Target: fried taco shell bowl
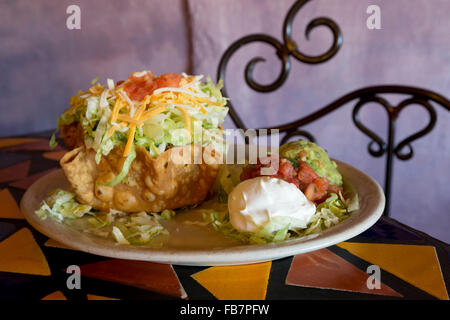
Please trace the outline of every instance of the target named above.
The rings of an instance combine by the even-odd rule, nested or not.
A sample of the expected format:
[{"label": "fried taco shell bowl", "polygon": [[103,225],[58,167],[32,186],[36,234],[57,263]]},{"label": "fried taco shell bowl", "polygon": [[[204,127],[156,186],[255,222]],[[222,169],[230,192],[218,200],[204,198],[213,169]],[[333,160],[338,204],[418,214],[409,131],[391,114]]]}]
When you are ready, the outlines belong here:
[{"label": "fried taco shell bowl", "polygon": [[[121,171],[125,160],[122,146],[116,147],[106,156],[102,156],[101,160],[98,165],[95,160],[95,151],[82,146],[70,151],[60,160],[60,164],[79,201],[100,210],[116,209],[125,212],[160,212],[166,209],[174,209],[200,203],[205,199],[215,180],[219,167],[221,155],[214,151],[210,152],[207,161],[203,160],[204,156],[208,152],[207,148],[196,145],[190,145],[182,147],[175,147],[167,150],[154,160],[145,148],[136,145],[136,157],[132,163],[125,179],[113,186],[108,185]],[[193,162],[200,157],[201,161]]]}]

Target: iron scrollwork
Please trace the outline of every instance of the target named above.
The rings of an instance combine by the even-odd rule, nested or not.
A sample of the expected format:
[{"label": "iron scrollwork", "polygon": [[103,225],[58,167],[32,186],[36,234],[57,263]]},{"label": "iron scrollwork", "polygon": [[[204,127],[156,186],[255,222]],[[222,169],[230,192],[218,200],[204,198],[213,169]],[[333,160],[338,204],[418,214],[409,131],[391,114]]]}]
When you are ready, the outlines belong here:
[{"label": "iron scrollwork", "polygon": [[[368,152],[375,157],[380,157],[386,154],[385,183],[386,204],[385,215],[389,215],[390,200],[392,181],[393,160],[394,156],[400,160],[408,160],[412,158],[414,153],[411,143],[429,133],[435,126],[437,119],[437,115],[435,110],[428,100],[433,100],[430,93],[427,97],[421,96],[415,96],[415,88],[410,88],[409,92],[413,96],[405,99],[396,106],[392,106],[384,98],[374,95],[361,97],[353,109],[353,121],[359,130],[371,139],[368,145]],[[401,111],[411,105],[417,105],[422,107],[429,113],[429,119],[427,125],[422,129],[404,139],[397,144],[395,142],[395,124]],[[362,122],[359,116],[360,111],[368,102],[374,102],[383,107],[387,114],[389,119],[388,124],[387,143],[371,130],[366,127]],[[450,105],[447,100],[442,106],[449,110]],[[407,153],[402,153],[402,150],[407,147],[408,149]],[[372,148],[375,143],[377,145],[377,149]]]},{"label": "iron scrollwork", "polygon": [[[386,197],[386,206],[384,214],[388,216],[389,210],[392,181],[393,161],[394,157],[404,161],[413,158],[414,152],[411,143],[432,131],[437,121],[437,113],[431,102],[443,107],[445,110],[450,111],[450,101],[446,98],[432,91],[419,88],[400,86],[374,86],[360,89],[352,92],[336,100],[328,105],[309,115],[293,122],[280,126],[280,131],[285,131],[289,133],[292,130],[296,132],[303,132],[298,129],[323,117],[328,114],[346,106],[350,101],[357,100],[356,104],[353,108],[353,122],[360,131],[370,138],[368,149],[369,154],[375,157],[381,157],[386,155],[385,176],[385,185],[384,189]],[[429,113],[429,119],[427,125],[422,129],[407,137],[396,144],[395,141],[395,133],[396,129],[395,124],[401,111],[411,105],[417,105],[422,107]],[[387,142],[365,126],[360,119],[359,112],[369,102],[375,103],[383,107],[388,115],[388,123]],[[396,106],[392,106],[388,101],[381,96],[383,94],[397,94],[408,96]],[[286,136],[282,139],[283,143],[293,136]],[[407,148],[407,152],[402,151]],[[267,129],[274,129],[275,127]]]},{"label": "iron scrollwork", "polygon": [[[290,57],[292,56],[298,61],[309,64],[315,64],[324,62],[332,58],[338,51],[342,44],[342,34],[337,24],[329,18],[321,17],[312,20],[307,26],[305,31],[305,35],[308,40],[312,30],[320,26],[324,26],[331,30],[333,37],[333,41],[331,46],[325,53],[315,56],[310,56],[305,54],[300,51],[297,44],[292,38],[292,25],[295,17],[299,11],[309,0],[301,0],[296,2],[290,9],[284,21],[283,28],[283,37],[284,43],[273,37],[263,34],[254,34],[246,36],[232,43],[223,55],[220,61],[218,69],[218,78],[224,82],[223,95],[228,96],[226,89],[226,69],[229,61],[236,51],[247,44],[254,43],[264,43],[270,45],[275,49],[277,56],[281,62],[281,69],[277,77],[272,83],[265,85],[258,83],[253,76],[253,72],[257,64],[266,60],[262,57],[255,57],[248,62],[245,68],[245,80],[249,87],[258,92],[265,93],[275,91],[283,85],[289,74],[291,67],[291,62]],[[230,115],[235,123],[239,128],[246,129],[245,124],[236,112],[232,104],[229,102]]]},{"label": "iron scrollwork", "polygon": [[[384,214],[389,215],[389,202],[390,198],[393,162],[394,156],[401,160],[407,160],[413,158],[414,152],[411,143],[427,134],[435,127],[437,115],[431,101],[450,112],[450,100],[434,92],[419,88],[395,85],[387,86],[375,86],[363,88],[351,92],[316,111],[304,117],[289,123],[266,128],[267,130],[276,129],[285,134],[281,141],[283,143],[295,136],[301,136],[315,143],[314,137],[308,132],[300,128],[343,107],[352,101],[357,100],[356,104],[353,108],[353,122],[360,131],[370,138],[368,149],[369,154],[375,157],[381,157],[386,155],[385,182],[386,206]],[[268,44],[275,48],[277,55],[281,62],[282,68],[276,80],[268,85],[262,85],[253,79],[253,72],[257,63],[265,61],[263,57],[257,57],[250,60],[245,69],[245,81],[253,90],[264,93],[275,91],[282,86],[289,74],[291,65],[290,57],[292,56],[298,61],[309,64],[315,64],[327,61],[337,53],[342,44],[342,36],[338,25],[330,19],[322,17],[314,19],[308,24],[305,33],[307,40],[311,31],[318,26],[326,26],[333,34],[333,43],[327,52],[317,56],[308,56],[299,51],[297,44],[292,38],[292,24],[297,12],[310,0],[301,0],[295,2],[289,11],[284,21],[283,30],[283,43],[268,35],[262,34],[255,34],[244,37],[234,42],[224,53],[218,66],[218,78],[224,81],[223,92],[227,97],[225,76],[228,63],[232,55],[239,49],[249,43],[260,42]],[[425,127],[396,144],[395,139],[395,124],[401,111],[411,105],[418,105],[424,108],[429,114],[429,122]],[[387,141],[384,140],[362,123],[358,113],[364,106],[371,102],[379,105],[384,108],[388,116],[388,126]],[[408,96],[396,106],[392,106],[381,94],[399,94]],[[230,115],[238,128],[247,129],[244,123],[235,110],[231,103],[229,103]]]},{"label": "iron scrollwork", "polygon": [[[389,122],[393,127],[398,117],[400,112],[409,105],[418,105],[424,108],[429,113],[429,122],[423,129],[415,133],[404,139],[396,145],[394,145],[394,137],[389,138],[389,135],[394,135],[394,127],[388,129],[388,141],[391,140],[392,152],[399,160],[408,160],[412,158],[414,153],[411,143],[430,132],[434,127],[437,120],[437,116],[436,112],[430,103],[426,100],[422,98],[409,98],[403,101],[396,107],[390,105],[386,100],[381,97],[376,96],[374,97],[366,98],[361,98],[354,108],[353,111],[353,120],[358,129],[371,139],[371,141],[368,146],[368,152],[375,157],[382,157],[389,149],[389,143],[384,142],[381,138],[372,131],[363,125],[359,117],[359,111],[367,102],[376,102],[383,106],[389,118]],[[406,147],[408,147],[408,152],[404,153],[400,152]],[[374,143],[378,146],[377,150],[373,149],[372,146]]]}]

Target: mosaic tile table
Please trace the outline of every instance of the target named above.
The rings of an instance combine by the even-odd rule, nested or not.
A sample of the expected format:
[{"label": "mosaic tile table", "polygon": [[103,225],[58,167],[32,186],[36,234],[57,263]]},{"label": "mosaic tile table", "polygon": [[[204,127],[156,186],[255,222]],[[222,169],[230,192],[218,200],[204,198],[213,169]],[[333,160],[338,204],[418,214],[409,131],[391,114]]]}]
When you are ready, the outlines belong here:
[{"label": "mosaic tile table", "polygon": [[[6,138],[0,139],[0,299],[57,300],[108,300],[112,299],[131,300],[154,299],[347,299],[448,299],[449,273],[449,245],[389,218],[382,218],[373,227],[356,237],[334,246],[313,252],[270,262],[241,266],[209,267],[190,267],[106,258],[70,249],[39,233],[26,222],[19,209],[18,204],[26,189],[40,177],[59,167],[58,161],[65,152],[61,147],[51,151],[48,146],[48,132],[30,137]],[[71,265],[78,265],[81,269],[81,289],[68,289],[66,283],[69,276],[65,269]],[[369,289],[367,284],[371,264],[381,268],[381,284],[379,288]]]}]

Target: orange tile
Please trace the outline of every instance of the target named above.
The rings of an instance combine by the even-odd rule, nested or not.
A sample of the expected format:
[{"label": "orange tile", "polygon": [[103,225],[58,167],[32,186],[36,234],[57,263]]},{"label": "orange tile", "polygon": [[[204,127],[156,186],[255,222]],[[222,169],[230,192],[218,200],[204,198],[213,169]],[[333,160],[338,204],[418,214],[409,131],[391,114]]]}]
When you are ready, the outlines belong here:
[{"label": "orange tile", "polygon": [[51,301],[58,300],[67,300],[67,299],[61,291],[56,291],[48,295],[41,299],[42,300],[53,300]]},{"label": "orange tile", "polygon": [[186,294],[176,274],[171,265],[161,264],[149,262],[118,259],[113,259],[81,266],[81,274],[84,276],[124,284],[164,294],[181,298],[186,298]]},{"label": "orange tile", "polygon": [[326,249],[323,249],[311,252],[294,256],[291,266],[286,279],[286,284],[291,285],[327,289],[357,292],[382,295],[395,296],[403,296],[385,284],[381,283],[379,289],[369,289],[367,285],[367,281],[370,275],[366,273],[339,256]]},{"label": "orange tile", "polygon": [[0,148],[10,147],[11,146],[24,144],[38,141],[42,141],[44,139],[34,138],[1,138],[0,141]]},{"label": "orange tile", "polygon": [[43,153],[43,157],[52,160],[59,161],[67,152],[67,150],[60,150],[62,151],[57,151],[47,152]]},{"label": "orange tile", "polygon": [[31,162],[30,160],[26,160],[10,166],[0,169],[0,183],[6,182],[9,181],[21,179],[25,178],[28,174]]},{"label": "orange tile", "polygon": [[53,168],[48,170],[34,174],[23,179],[14,182],[9,184],[9,186],[15,187],[17,188],[26,190],[27,189],[35,182],[42,177],[56,170],[58,170],[57,168]]},{"label": "orange tile", "polygon": [[2,149],[2,151],[9,151],[7,152],[16,151],[54,151],[63,149],[59,146],[58,146],[53,149],[49,146],[49,140],[41,139],[41,140],[23,144],[6,147],[6,148]]}]

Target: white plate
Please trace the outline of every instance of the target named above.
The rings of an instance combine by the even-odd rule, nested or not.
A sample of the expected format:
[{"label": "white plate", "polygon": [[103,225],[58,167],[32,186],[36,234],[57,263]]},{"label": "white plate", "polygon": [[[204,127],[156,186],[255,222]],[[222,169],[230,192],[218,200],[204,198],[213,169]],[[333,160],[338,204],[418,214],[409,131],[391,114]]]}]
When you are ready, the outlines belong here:
[{"label": "white plate", "polygon": [[213,230],[211,226],[203,226],[184,222],[187,221],[202,221],[198,214],[182,213],[164,223],[170,234],[168,242],[162,248],[154,248],[116,244],[112,239],[106,239],[83,232],[77,230],[52,218],[41,220],[34,213],[40,206],[41,201],[47,197],[49,192],[56,188],[69,189],[69,185],[61,169],[43,177],[33,184],[26,192],[21,201],[21,210],[30,224],[39,231],[59,242],[73,248],[90,253],[108,257],[184,265],[208,266],[223,265],[231,265],[255,263],[278,259],[327,247],[349,239],[361,233],[372,226],[381,217],[385,204],[385,199],[383,191],[376,181],[362,172],[343,162],[336,161],[345,183],[352,185],[358,194],[360,203],[360,209],[352,214],[349,218],[331,228],[311,237],[299,238],[277,243],[262,245],[243,245],[226,238],[219,232]]}]

